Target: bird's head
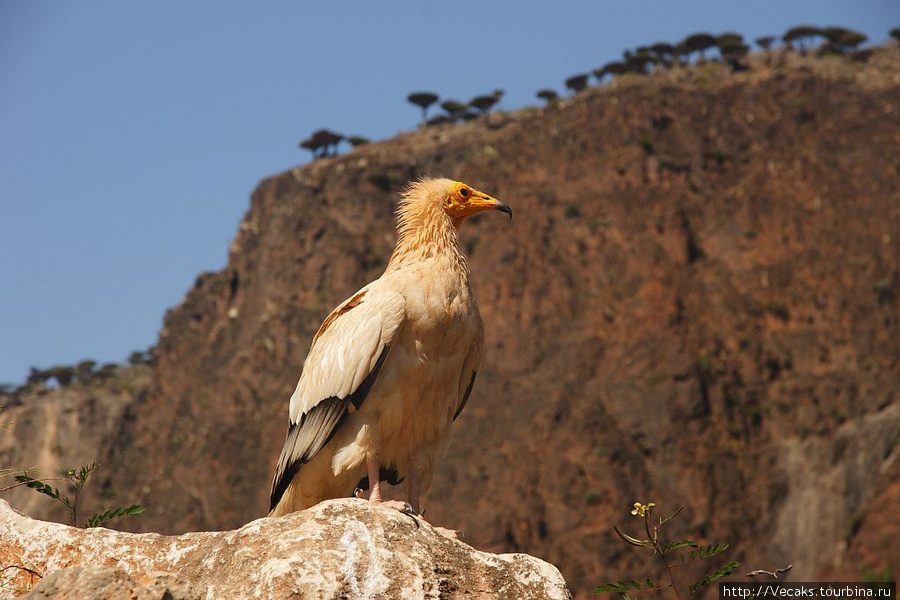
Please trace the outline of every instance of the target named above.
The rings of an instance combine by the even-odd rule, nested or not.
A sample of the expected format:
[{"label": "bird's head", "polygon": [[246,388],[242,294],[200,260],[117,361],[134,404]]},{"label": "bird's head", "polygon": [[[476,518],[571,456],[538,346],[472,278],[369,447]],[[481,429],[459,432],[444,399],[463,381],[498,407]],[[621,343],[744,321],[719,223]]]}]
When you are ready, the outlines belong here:
[{"label": "bird's head", "polygon": [[445,211],[450,217],[457,229],[465,218],[482,211],[491,210],[497,210],[507,213],[512,219],[512,210],[507,204],[473,188],[464,183],[446,180],[445,192],[443,200],[443,206]]},{"label": "bird's head", "polygon": [[426,177],[412,183],[403,192],[397,209],[398,229],[398,244],[389,264],[400,264],[405,257],[415,255],[418,251],[432,252],[435,243],[447,246],[458,246],[459,240],[456,233],[464,219],[474,214],[488,210],[497,210],[507,213],[512,219],[512,210],[508,205],[463,183],[451,180]]}]

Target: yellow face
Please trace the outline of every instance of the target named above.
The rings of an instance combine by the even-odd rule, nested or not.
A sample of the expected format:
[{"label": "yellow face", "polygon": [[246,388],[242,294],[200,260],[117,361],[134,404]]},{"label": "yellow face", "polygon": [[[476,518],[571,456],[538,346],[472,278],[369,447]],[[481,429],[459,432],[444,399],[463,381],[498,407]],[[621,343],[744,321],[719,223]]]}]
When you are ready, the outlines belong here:
[{"label": "yellow face", "polygon": [[478,212],[489,210],[499,210],[508,214],[511,219],[512,211],[508,205],[463,183],[455,182],[451,188],[445,200],[445,210],[457,227],[467,217]]}]

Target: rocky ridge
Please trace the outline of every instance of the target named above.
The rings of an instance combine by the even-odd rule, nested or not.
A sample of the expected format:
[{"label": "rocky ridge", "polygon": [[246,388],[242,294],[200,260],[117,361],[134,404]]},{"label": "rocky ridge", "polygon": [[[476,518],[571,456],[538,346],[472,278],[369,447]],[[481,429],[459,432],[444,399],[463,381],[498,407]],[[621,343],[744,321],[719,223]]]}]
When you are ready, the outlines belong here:
[{"label": "rocky ridge", "polygon": [[190,600],[205,598],[313,598],[321,600],[348,598],[440,598],[565,600],[570,597],[559,571],[547,563],[523,554],[496,555],[477,551],[458,540],[446,537],[425,522],[387,508],[374,507],[359,499],[327,501],[309,510],[283,517],[257,519],[234,531],[188,533],[177,536],[124,533],[101,528],[81,529],[25,518],[0,499],[0,564],[21,566],[5,570],[0,599],[17,597],[16,588],[33,588],[28,598],[125,600],[159,598]]}]

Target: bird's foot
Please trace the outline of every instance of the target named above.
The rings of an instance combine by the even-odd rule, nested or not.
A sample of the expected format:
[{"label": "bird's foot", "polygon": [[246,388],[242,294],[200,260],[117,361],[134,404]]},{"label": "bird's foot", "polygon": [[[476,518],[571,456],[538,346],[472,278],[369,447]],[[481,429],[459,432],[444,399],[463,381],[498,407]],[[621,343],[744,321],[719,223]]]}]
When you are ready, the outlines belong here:
[{"label": "bird's foot", "polygon": [[413,521],[417,529],[419,528],[418,514],[409,503],[395,500],[383,500],[379,498],[369,498],[370,503],[376,505],[397,510],[401,513],[410,517]]},{"label": "bird's foot", "polygon": [[370,498],[370,503],[387,508],[392,508],[404,514],[412,516],[417,516],[418,514],[409,503],[403,501],[375,499]]}]

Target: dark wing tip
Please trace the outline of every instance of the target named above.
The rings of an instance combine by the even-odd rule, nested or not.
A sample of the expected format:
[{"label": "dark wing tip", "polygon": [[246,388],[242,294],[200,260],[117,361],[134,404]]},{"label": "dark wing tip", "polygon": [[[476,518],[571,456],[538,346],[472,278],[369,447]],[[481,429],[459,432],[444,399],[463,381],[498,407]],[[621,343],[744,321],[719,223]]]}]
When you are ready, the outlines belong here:
[{"label": "dark wing tip", "polygon": [[467,387],[462,400],[453,417],[454,422],[461,413],[466,405],[469,398],[473,389],[477,373],[477,371],[473,371],[471,379]]},{"label": "dark wing tip", "polygon": [[302,466],[310,461],[333,437],[349,413],[350,404],[359,409],[372,387],[391,348],[385,346],[373,369],[353,393],[344,398],[330,397],[319,402],[306,413],[302,415],[299,422],[290,425],[283,449],[277,465],[270,495],[270,512],[277,506],[292,481]]},{"label": "dark wing tip", "polygon": [[347,415],[352,396],[342,399],[331,397],[320,402],[307,413],[303,414],[299,422],[290,425],[283,449],[278,463],[270,497],[270,512],[274,509],[283,496],[294,477],[303,465],[309,462],[334,435]]}]

